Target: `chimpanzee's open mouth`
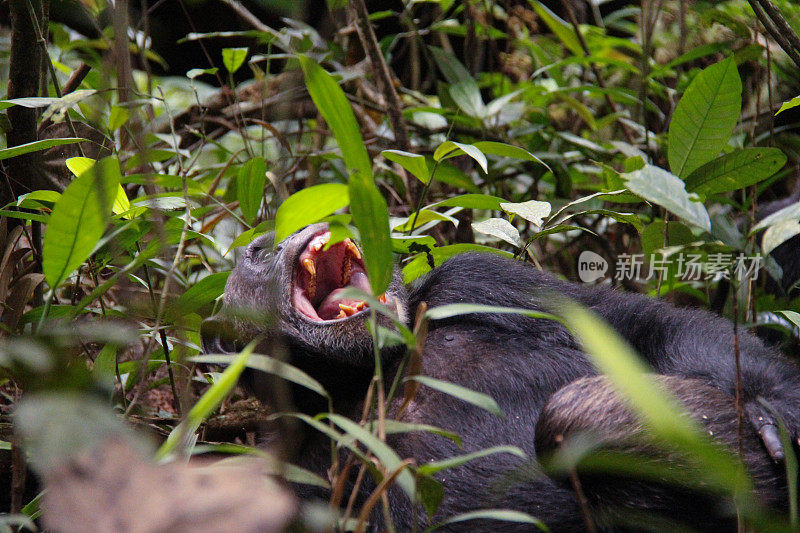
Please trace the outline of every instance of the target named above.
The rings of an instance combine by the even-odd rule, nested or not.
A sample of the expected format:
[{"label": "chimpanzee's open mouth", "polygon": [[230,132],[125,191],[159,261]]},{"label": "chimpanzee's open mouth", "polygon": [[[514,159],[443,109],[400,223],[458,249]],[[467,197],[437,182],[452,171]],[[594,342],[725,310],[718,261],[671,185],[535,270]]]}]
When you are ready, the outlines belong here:
[{"label": "chimpanzee's open mouth", "polygon": [[330,246],[327,250],[322,250],[330,239],[330,232],[326,231],[314,236],[299,255],[295,267],[293,293],[292,297],[295,308],[309,319],[316,321],[329,321],[350,317],[367,309],[368,305],[365,301],[343,297],[341,293],[347,287],[354,287],[366,292],[371,291],[361,253],[359,249],[349,238]]}]

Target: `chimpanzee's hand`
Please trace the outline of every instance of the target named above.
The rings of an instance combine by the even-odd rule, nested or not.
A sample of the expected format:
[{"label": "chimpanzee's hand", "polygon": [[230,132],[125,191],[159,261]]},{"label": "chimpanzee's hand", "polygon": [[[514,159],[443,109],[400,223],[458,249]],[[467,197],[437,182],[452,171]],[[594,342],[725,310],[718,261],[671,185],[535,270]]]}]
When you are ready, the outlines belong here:
[{"label": "chimpanzee's hand", "polygon": [[800,426],[797,422],[797,417],[800,413],[800,407],[792,405],[795,402],[787,402],[776,399],[766,402],[758,400],[746,402],[744,406],[745,419],[754,427],[760,436],[769,454],[775,462],[784,461],[785,453],[780,437],[778,423],[772,413],[771,407],[784,423],[789,434],[790,442],[796,445],[800,444]]}]

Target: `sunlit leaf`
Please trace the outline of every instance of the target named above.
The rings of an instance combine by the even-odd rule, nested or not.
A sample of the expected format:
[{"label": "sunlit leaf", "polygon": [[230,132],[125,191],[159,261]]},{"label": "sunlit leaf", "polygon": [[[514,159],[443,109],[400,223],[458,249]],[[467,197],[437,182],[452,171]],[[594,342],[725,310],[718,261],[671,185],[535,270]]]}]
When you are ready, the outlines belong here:
[{"label": "sunlit leaf", "polygon": [[329,215],[342,208],[347,206],[350,202],[349,194],[347,185],[334,183],[313,186],[299,190],[283,202],[277,210],[275,225],[275,243],[277,244],[296,231]]},{"label": "sunlit leaf", "polygon": [[43,247],[43,270],[49,287],[54,288],[87,259],[104,232],[121,177],[119,162],[115,157],[108,157],[99,161],[72,181],[55,206],[49,220]]},{"label": "sunlit leaf", "polygon": [[223,48],[222,53],[223,64],[228,71],[228,72],[232,74],[239,70],[246,59],[249,49],[245,47],[243,48]]},{"label": "sunlit leaf", "polygon": [[237,190],[237,195],[242,213],[244,217],[250,224],[254,223],[258,213],[264,193],[264,189],[266,181],[266,160],[262,157],[256,157],[249,160],[243,164],[239,171],[236,184]]}]

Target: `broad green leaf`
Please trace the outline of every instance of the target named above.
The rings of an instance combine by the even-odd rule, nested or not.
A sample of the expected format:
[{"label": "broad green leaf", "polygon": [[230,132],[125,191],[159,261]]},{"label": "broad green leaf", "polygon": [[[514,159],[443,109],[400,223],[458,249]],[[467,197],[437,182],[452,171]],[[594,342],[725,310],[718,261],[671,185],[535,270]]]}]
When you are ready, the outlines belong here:
[{"label": "broad green leaf", "polygon": [[490,218],[486,220],[472,224],[472,228],[477,232],[495,237],[509,243],[518,248],[521,246],[521,240],[519,232],[508,220],[501,218]]},{"label": "broad green leaf", "polygon": [[262,157],[256,157],[249,160],[243,164],[238,173],[236,185],[238,199],[243,216],[248,223],[253,224],[257,216],[264,193],[264,189],[266,181],[266,160]]},{"label": "broad green leaf", "polygon": [[430,181],[431,173],[426,160],[425,156],[397,150],[384,150],[381,153],[385,158],[398,164],[422,182],[426,184]]},{"label": "broad green leaf", "polygon": [[429,50],[446,81],[450,84],[455,84],[473,79],[470,73],[458,59],[453,55],[438,47],[428,46]]},{"label": "broad green leaf", "polygon": [[513,215],[517,215],[539,227],[541,227],[544,218],[550,214],[552,208],[550,203],[536,200],[531,200],[520,203],[501,203],[500,207],[506,212]]},{"label": "broad green leaf", "polygon": [[473,79],[468,79],[449,86],[448,91],[453,100],[461,111],[468,116],[476,118],[480,118],[484,117],[486,113],[486,109],[481,97],[479,88],[477,84]]},{"label": "broad green leaf", "polygon": [[21,207],[35,209],[40,207],[43,204],[49,204],[54,205],[62,197],[60,192],[48,190],[37,190],[26,194],[20,195],[17,200],[17,201],[12,204]]},{"label": "broad green leaf", "polygon": [[693,171],[685,180],[687,191],[702,194],[711,194],[737,190],[759,182],[771,176],[783,167],[787,159],[781,150],[774,148],[747,148],[734,151],[712,160]]},{"label": "broad green leaf", "polygon": [[186,415],[183,421],[171,431],[168,437],[156,453],[156,459],[160,461],[176,454],[188,455],[193,439],[192,437],[200,425],[222,402],[234,388],[237,384],[240,376],[246,367],[255,345],[255,340],[247,346],[220,375]]},{"label": "broad green leaf", "polygon": [[184,293],[175,302],[167,315],[167,321],[175,321],[185,314],[193,312],[197,312],[199,308],[206,304],[211,303],[223,294],[226,282],[230,273],[228,272],[218,272],[209,275],[194,284]]},{"label": "broad green leaf", "polygon": [[[426,530],[426,533],[431,532],[448,525],[473,520],[494,520],[504,522],[526,523],[534,526],[543,531],[549,531],[546,525],[540,520],[530,515],[516,510],[500,509],[487,509],[467,512],[453,516],[445,520]],[[502,529],[498,527],[498,530]]]},{"label": "broad green leaf", "polygon": [[437,247],[426,253],[417,254],[403,269],[404,282],[409,283],[423,274],[431,270],[431,265],[428,263],[432,260],[435,266],[439,266],[451,257],[462,253],[471,252],[482,252],[498,254],[513,258],[513,254],[491,247],[474,244],[462,243],[452,245]]},{"label": "broad green leaf", "polygon": [[131,116],[131,112],[127,108],[118,106],[112,106],[109,116],[109,120],[108,125],[110,131],[115,131],[125,124],[129,120]]},{"label": "broad green leaf", "polygon": [[234,74],[243,64],[248,54],[248,47],[242,48],[223,48],[222,52],[223,64],[230,74]]},{"label": "broad green leaf", "polygon": [[480,118],[485,115],[485,107],[480,94],[480,89],[476,81],[456,57],[440,48],[434,47],[429,47],[431,54],[440,70],[449,84],[448,92],[456,104],[467,116]]},{"label": "broad green leaf", "polygon": [[525,452],[519,448],[514,446],[497,446],[480,450],[475,452],[458,456],[454,456],[443,460],[420,465],[417,470],[420,475],[432,475],[440,471],[451,468],[460,466],[475,459],[499,453],[508,453],[523,459],[527,458]]},{"label": "broad green leaf", "polygon": [[[133,218],[134,213],[129,213],[131,206],[124,188],[119,184],[112,205],[112,212],[117,215],[127,213],[123,218],[129,219]],[[65,160],[67,167],[76,177],[95,165],[95,160],[87,157],[72,157]]]},{"label": "broad green leaf", "polygon": [[414,213],[409,217],[398,219],[397,224],[392,226],[393,231],[405,232],[410,231],[412,222],[415,224],[413,230],[433,221],[445,221],[450,222],[457,226],[458,224],[456,219],[445,214],[426,209],[421,209],[415,220]]},{"label": "broad green leaf", "polygon": [[347,185],[334,183],[313,186],[299,190],[284,201],[277,210],[275,224],[275,243],[277,244],[296,231],[327,216],[348,205],[350,201]]},{"label": "broad green leaf", "polygon": [[575,56],[583,56],[584,52],[572,26],[559,17],[539,1],[529,0],[534,10],[549,28],[570,51]]},{"label": "broad green leaf", "polygon": [[495,210],[501,210],[501,205],[505,200],[495,196],[480,194],[473,193],[456,196],[431,204],[428,209],[435,207],[460,207],[472,209]]},{"label": "broad green leaf", "polygon": [[735,61],[731,57],[708,67],[696,75],[680,100],[673,114],[668,130],[668,158],[671,171],[681,178],[685,178],[696,169],[717,156],[727,144],[739,117],[741,109],[741,97],[742,87]]},{"label": "broad green leaf", "polygon": [[502,412],[494,399],[490,396],[453,383],[421,375],[409,376],[407,379],[416,381],[426,386],[481,408],[497,416],[503,417]]},{"label": "broad green leaf", "polygon": [[780,108],[775,114],[776,115],[786,110],[791,109],[800,105],[800,96],[796,96],[790,100],[783,103]]},{"label": "broad green leaf", "polygon": [[549,169],[549,166],[540,159],[523,148],[503,143],[491,141],[479,141],[472,144],[485,154],[493,155],[502,157],[506,157],[528,161],[537,162],[543,165]]},{"label": "broad green leaf", "polygon": [[370,178],[372,177],[372,166],[358,125],[349,102],[344,93],[332,76],[321,67],[317,62],[306,56],[298,56],[305,78],[307,88],[316,106],[331,129],[339,147],[346,165],[351,173],[357,170]]},{"label": "broad green leaf", "polygon": [[641,169],[630,173],[622,174],[630,191],[645,199],[663,207],[684,220],[707,231],[710,231],[710,221],[708,213],[702,203],[694,201],[686,191],[683,182],[676,176],[660,168],[648,165]]},{"label": "broad green leaf", "polygon": [[385,199],[376,186],[371,175],[354,169],[350,177],[349,183],[350,209],[355,224],[359,231],[367,274],[373,294],[378,295],[383,293],[388,287],[393,275],[392,245],[390,235],[388,208]]},{"label": "broad green leaf", "polygon": [[48,285],[53,289],[87,259],[104,232],[109,214],[120,183],[121,174],[118,160],[113,156],[102,159],[71,182],[54,208],[48,223],[44,241],[43,254],[43,269]]},{"label": "broad green leaf", "polygon": [[4,149],[0,149],[0,160],[2,160],[33,152],[44,150],[56,146],[79,143],[88,140],[83,138],[59,138],[57,139],[51,139],[36,141]]},{"label": "broad green leaf", "polygon": [[348,188],[353,220],[360,233],[367,273],[374,294],[380,294],[387,288],[392,276],[392,258],[388,211],[385,200],[378,190],[374,182],[371,163],[352,109],[343,91],[332,77],[313,60],[304,56],[298,56],[305,78],[306,84],[313,101],[333,132],[350,173]]},{"label": "broad green leaf", "polygon": [[434,151],[434,160],[438,161],[459,155],[467,155],[474,159],[481,167],[485,173],[488,173],[488,163],[486,157],[479,149],[472,145],[450,141],[445,141]]},{"label": "broad green leaf", "polygon": [[[251,354],[247,363],[247,367],[277,376],[315,392],[326,398],[330,396],[319,382],[301,370],[287,363],[263,354]],[[201,355],[190,358],[193,362],[198,362],[216,364],[232,364],[238,356],[227,354],[212,354],[210,355]]]}]

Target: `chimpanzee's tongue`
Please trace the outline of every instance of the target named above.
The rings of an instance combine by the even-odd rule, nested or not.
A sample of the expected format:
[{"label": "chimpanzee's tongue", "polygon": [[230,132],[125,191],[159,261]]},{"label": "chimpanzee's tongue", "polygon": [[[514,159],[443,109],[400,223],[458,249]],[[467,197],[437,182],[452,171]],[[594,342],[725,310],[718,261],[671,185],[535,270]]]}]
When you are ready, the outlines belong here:
[{"label": "chimpanzee's tongue", "polygon": [[[329,320],[349,316],[363,309],[366,306],[362,300],[350,298],[343,298],[341,295],[345,288],[340,288],[332,291],[320,304],[317,308],[317,313],[322,320]],[[349,286],[355,287],[365,291],[369,291],[369,283],[366,275],[363,271],[357,270],[352,273],[350,280]]]}]

